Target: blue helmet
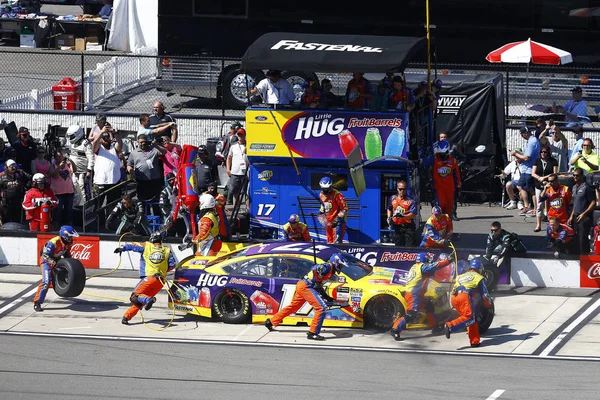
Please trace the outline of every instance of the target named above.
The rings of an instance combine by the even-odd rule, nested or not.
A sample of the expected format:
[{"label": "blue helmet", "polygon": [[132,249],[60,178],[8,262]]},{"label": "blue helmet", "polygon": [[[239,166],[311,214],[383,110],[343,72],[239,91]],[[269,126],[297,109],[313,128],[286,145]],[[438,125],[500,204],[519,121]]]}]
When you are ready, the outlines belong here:
[{"label": "blue helmet", "polygon": [[344,256],[340,253],[335,253],[329,258],[329,262],[333,264],[336,271],[336,272],[340,272],[341,271],[343,267],[347,267],[349,265],[348,264]]},{"label": "blue helmet", "polygon": [[459,260],[457,264],[457,271],[459,275],[468,272],[469,268],[469,262],[465,260]]},{"label": "blue helmet", "polygon": [[427,262],[429,258],[427,253],[423,252],[417,254],[416,259],[417,262]]},{"label": "blue helmet", "polygon": [[289,223],[291,224],[295,224],[299,222],[300,222],[300,218],[298,214],[291,214],[288,220]]},{"label": "blue helmet", "polygon": [[474,258],[476,259],[471,260],[469,266],[470,269],[479,272],[481,272],[483,265],[480,259],[478,258]]},{"label": "blue helmet", "polygon": [[320,279],[327,275],[331,272],[332,268],[329,264],[320,264],[322,265],[318,265],[316,269],[316,272]]},{"label": "blue helmet", "polygon": [[319,185],[322,190],[328,190],[332,188],[332,181],[330,177],[326,176],[327,177],[324,177],[320,180]]},{"label": "blue helmet", "polygon": [[79,237],[79,234],[75,231],[73,227],[66,225],[61,227],[59,230],[59,235],[61,239],[64,243],[69,244],[73,242],[73,237]]},{"label": "blue helmet", "polygon": [[450,146],[449,142],[445,140],[442,140],[435,143],[434,144],[434,154],[443,153],[448,153],[450,150]]}]

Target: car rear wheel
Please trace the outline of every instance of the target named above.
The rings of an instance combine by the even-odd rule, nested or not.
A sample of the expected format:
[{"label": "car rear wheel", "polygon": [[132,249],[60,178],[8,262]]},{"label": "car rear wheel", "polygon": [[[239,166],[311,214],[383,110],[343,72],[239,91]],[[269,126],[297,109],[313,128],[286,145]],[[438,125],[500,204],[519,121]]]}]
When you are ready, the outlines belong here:
[{"label": "car rear wheel", "polygon": [[248,297],[238,289],[228,288],[218,294],[213,303],[213,311],[223,322],[232,324],[239,323],[243,323],[249,320],[251,309]]},{"label": "car rear wheel", "polygon": [[393,297],[386,295],[378,295],[374,297],[367,303],[365,311],[365,326],[386,329],[390,329],[396,319],[405,313],[404,308],[399,300]]},{"label": "car rear wheel", "polygon": [[67,258],[65,259],[60,259],[53,269],[53,287],[56,294],[61,297],[76,297],[80,295],[85,288],[86,276],[85,268],[79,259]]},{"label": "car rear wheel", "polygon": [[486,332],[492,324],[494,317],[495,313],[495,309],[494,304],[492,299],[492,307],[489,309],[482,304],[479,305],[475,318],[479,326],[479,330],[481,334]]}]

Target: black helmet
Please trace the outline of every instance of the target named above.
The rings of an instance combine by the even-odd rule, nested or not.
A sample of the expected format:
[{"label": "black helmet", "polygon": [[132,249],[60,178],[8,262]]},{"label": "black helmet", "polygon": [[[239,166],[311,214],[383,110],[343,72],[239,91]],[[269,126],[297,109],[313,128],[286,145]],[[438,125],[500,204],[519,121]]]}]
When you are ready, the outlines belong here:
[{"label": "black helmet", "polygon": [[152,243],[162,243],[162,242],[164,238],[164,231],[157,231],[153,233],[150,236],[148,241]]},{"label": "black helmet", "polygon": [[204,154],[208,155],[208,147],[205,145],[200,145],[198,148],[198,153],[200,154]]}]

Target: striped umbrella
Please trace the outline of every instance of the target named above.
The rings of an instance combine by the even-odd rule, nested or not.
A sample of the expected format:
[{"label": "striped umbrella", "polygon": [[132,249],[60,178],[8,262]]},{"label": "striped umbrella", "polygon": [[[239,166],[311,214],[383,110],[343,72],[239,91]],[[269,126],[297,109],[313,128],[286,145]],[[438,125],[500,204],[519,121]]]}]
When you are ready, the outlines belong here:
[{"label": "striped umbrella", "polygon": [[546,64],[557,65],[570,63],[573,61],[570,53],[563,50],[527,39],[527,41],[515,42],[507,44],[491,52],[486,56],[486,60],[493,63],[498,63],[502,62],[509,63],[519,63]]}]

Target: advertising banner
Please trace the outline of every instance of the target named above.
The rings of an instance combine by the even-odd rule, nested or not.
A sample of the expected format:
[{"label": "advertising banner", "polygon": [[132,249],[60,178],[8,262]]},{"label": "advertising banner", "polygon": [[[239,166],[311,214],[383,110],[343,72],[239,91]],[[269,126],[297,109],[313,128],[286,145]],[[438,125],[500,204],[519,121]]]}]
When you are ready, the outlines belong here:
[{"label": "advertising banner", "polygon": [[346,159],[355,148],[359,148],[362,160],[369,160],[383,156],[393,156],[406,158],[409,150],[408,113],[379,113],[355,111],[303,110],[287,111],[260,109],[246,109],[246,128],[248,132],[247,149],[247,156],[274,157],[289,157],[288,145],[295,157],[319,159]]},{"label": "advertising banner", "polygon": [[600,288],[600,255],[582,255],[580,258],[580,288]]},{"label": "advertising banner", "polygon": [[[82,262],[83,266],[86,268],[91,268],[95,269],[100,267],[100,241],[98,237],[90,236],[80,236],[75,238],[71,249],[71,257]],[[41,254],[42,249],[46,242],[57,235],[39,234],[37,236],[37,254]]]}]

